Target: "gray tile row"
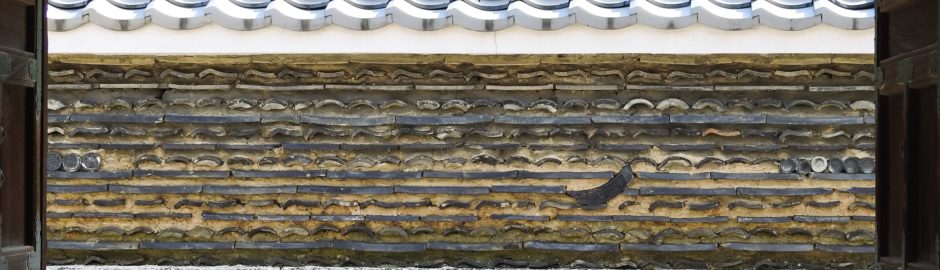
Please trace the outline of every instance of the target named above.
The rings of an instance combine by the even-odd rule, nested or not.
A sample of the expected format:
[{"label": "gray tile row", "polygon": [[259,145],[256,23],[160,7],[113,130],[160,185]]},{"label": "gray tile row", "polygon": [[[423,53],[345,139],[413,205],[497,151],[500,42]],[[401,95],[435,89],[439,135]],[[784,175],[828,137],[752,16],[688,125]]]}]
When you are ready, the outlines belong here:
[{"label": "gray tile row", "polygon": [[346,126],[350,127],[363,126],[399,125],[418,126],[487,124],[534,125],[576,125],[599,124],[635,124],[639,125],[658,124],[739,124],[802,125],[836,125],[840,126],[869,124],[863,116],[798,117],[771,115],[667,115],[647,116],[625,115],[547,116],[477,115],[445,116],[386,116],[364,117],[343,117],[308,115],[278,116],[270,119],[257,115],[219,115],[141,114],[77,114],[54,114],[47,117],[49,123],[84,122],[109,123],[146,123],[219,124],[290,122],[328,126]]},{"label": "gray tile row", "polygon": [[662,150],[676,152],[693,152],[714,151],[718,150],[728,152],[764,152],[782,150],[809,151],[831,151],[851,149],[864,150],[873,150],[868,146],[874,146],[868,143],[815,145],[811,144],[647,144],[610,144],[606,143],[592,144],[531,144],[509,143],[481,144],[447,143],[397,144],[353,144],[331,143],[294,143],[272,144],[247,144],[177,143],[67,143],[52,142],[48,144],[49,149],[145,149],[162,148],[168,150],[271,150],[279,148],[291,151],[308,151],[312,150],[327,151],[347,150],[354,151],[385,151],[408,150],[443,150],[459,148],[498,150],[526,149],[535,150],[591,150],[618,152],[644,152],[656,147]]},{"label": "gray tile row", "polygon": [[[646,172],[637,172],[637,177],[642,179],[655,180],[667,180],[671,181],[682,180],[801,180],[801,175],[797,173],[739,173],[717,172],[687,173]],[[873,180],[874,174],[812,174],[807,178],[810,180]]]},{"label": "gray tile row", "polygon": [[[249,171],[238,170],[228,171],[151,170],[134,170],[128,171],[81,172],[70,172],[56,171],[48,172],[48,176],[53,179],[126,179],[134,177],[198,178],[319,178],[342,179],[411,179],[430,178],[453,179],[608,179],[613,177],[614,171],[596,171],[574,172],[567,171],[543,172],[519,170],[501,171],[439,171],[435,170],[421,171],[339,171],[317,170]],[[637,177],[642,179],[657,180],[801,180],[801,175],[794,173],[738,173],[716,172],[690,173],[636,172]],[[870,181],[874,179],[874,174],[811,174],[809,180],[859,180]]]},{"label": "gray tile row", "polygon": [[[856,86],[813,86],[791,85],[709,85],[697,86],[663,85],[624,84],[583,85],[571,84],[549,84],[532,86],[526,85],[442,85],[396,84],[387,85],[377,84],[311,84],[278,86],[246,84],[242,83],[226,84],[184,84],[162,83],[70,83],[68,84],[50,84],[48,89],[59,90],[70,90],[113,89],[117,88],[132,89],[166,89],[189,90],[228,90],[233,89],[256,90],[297,90],[301,91],[324,90],[402,91],[468,91],[479,90],[524,91],[555,90],[568,91],[605,91],[628,90],[657,91],[693,91],[697,92],[728,91],[752,92],[775,91],[842,92],[870,92],[875,90],[870,85]],[[460,77],[477,77],[473,74],[477,71],[470,74],[460,74]],[[664,74],[652,74],[659,78]],[[868,73],[864,71],[858,73]]]},{"label": "gray tile row", "polygon": [[[632,195],[633,191],[638,195],[654,195],[677,196],[772,196],[804,196],[825,195],[833,193],[835,189],[829,188],[760,188],[748,187],[726,188],[683,188],[654,186],[640,187],[637,191],[631,190],[625,191],[625,195]],[[866,188],[851,188],[843,191],[851,193],[859,193],[864,192]]]},{"label": "gray tile row", "polygon": [[103,185],[48,185],[48,193],[86,193],[107,192],[141,194],[227,194],[231,195],[238,194],[283,194],[302,193],[325,194],[361,194],[384,195],[396,193],[413,194],[446,194],[469,195],[496,193],[562,193],[566,190],[564,186],[535,186],[513,185],[482,186],[335,186],[294,185],[276,186],[243,186],[221,185],[185,185],[163,186],[123,185],[115,184]]},{"label": "gray tile row", "polygon": [[460,243],[435,241],[424,243],[380,243],[336,240],[303,242],[144,242],[115,242],[101,241],[93,242],[48,240],[48,248],[56,250],[132,250],[147,249],[170,250],[222,250],[245,249],[336,249],[375,252],[421,252],[429,250],[470,251],[535,250],[545,250],[587,252],[646,251],[663,252],[696,252],[726,250],[774,252],[801,252],[820,251],[838,253],[874,253],[875,249],[871,246],[832,245],[820,244],[741,243],[664,244],[628,244],[568,243],[537,241],[498,243]]},{"label": "gray tile row", "polygon": [[[48,192],[55,193],[86,193],[105,192],[147,194],[195,194],[199,193],[210,194],[227,194],[231,195],[244,194],[285,194],[302,193],[325,194],[361,194],[384,195],[397,193],[410,194],[444,194],[471,195],[495,193],[539,193],[554,194],[563,193],[567,188],[563,186],[519,185],[472,186],[327,186],[305,185],[263,186],[210,185],[141,186],[136,185],[48,185]],[[657,187],[643,187],[638,190],[628,190],[623,193],[629,196],[641,195],[682,196],[803,196],[826,195],[835,192],[830,188],[757,188],[749,187],[727,188],[691,188]],[[869,195],[874,194],[874,188],[847,188],[839,191],[856,194]]]},{"label": "gray tile row", "polygon": [[[408,215],[289,215],[203,212],[201,216],[204,220],[237,221],[328,221],[335,222],[364,221],[387,222],[391,221],[406,222],[412,221],[433,222],[471,222],[478,221],[480,217],[473,215],[428,215],[424,216]],[[548,221],[552,220],[570,222],[646,222],[669,223],[725,223],[733,220],[726,216],[684,217],[651,216],[633,215],[577,215],[559,214],[554,216],[540,215],[492,214],[488,218],[494,220],[527,221]],[[152,213],[72,212],[48,212],[47,218],[99,218],[136,219],[189,219],[193,217],[191,213],[178,213],[156,212]],[[845,223],[853,221],[870,221],[863,217],[837,216],[813,216],[798,215],[794,216],[760,217],[741,216],[734,219],[737,223],[787,223],[791,222],[810,223]]]},{"label": "gray tile row", "polygon": [[432,178],[455,179],[610,179],[614,173],[610,171],[596,171],[574,172],[569,171],[543,172],[517,170],[507,171],[411,171],[342,171],[308,170],[266,171],[198,171],[176,170],[136,170],[132,171],[82,172],[65,172],[57,171],[47,173],[51,179],[126,179],[134,177],[198,178],[227,178],[231,177],[242,178],[319,178],[342,179],[409,179]]}]

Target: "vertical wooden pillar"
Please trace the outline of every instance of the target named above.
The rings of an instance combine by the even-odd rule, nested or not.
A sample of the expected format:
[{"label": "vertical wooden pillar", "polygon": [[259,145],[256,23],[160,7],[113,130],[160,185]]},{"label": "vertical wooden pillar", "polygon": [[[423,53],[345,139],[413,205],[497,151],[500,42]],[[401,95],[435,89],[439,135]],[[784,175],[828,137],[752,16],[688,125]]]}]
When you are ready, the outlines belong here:
[{"label": "vertical wooden pillar", "polygon": [[937,141],[940,127],[940,93],[938,89],[938,73],[940,66],[937,56],[940,6],[933,0],[880,0],[878,4],[876,39],[878,105],[877,132],[877,187],[878,253],[879,262],[885,269],[940,269],[940,196],[940,145]]},{"label": "vertical wooden pillar", "polygon": [[45,32],[44,2],[32,0],[0,0],[0,44],[0,270],[13,269],[42,269],[44,194],[44,184],[45,118],[44,114],[45,100],[44,92]]}]

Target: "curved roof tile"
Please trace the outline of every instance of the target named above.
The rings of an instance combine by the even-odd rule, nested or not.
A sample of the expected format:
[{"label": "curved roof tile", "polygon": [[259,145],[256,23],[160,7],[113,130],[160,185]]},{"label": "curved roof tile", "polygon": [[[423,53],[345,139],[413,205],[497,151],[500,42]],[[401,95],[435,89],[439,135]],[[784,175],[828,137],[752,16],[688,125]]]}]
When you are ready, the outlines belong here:
[{"label": "curved roof tile", "polygon": [[211,23],[235,30],[256,30],[272,25],[295,31],[312,31],[333,24],[349,29],[360,30],[376,29],[391,23],[419,30],[437,30],[454,25],[476,31],[496,31],[516,25],[538,30],[557,30],[576,23],[599,29],[619,29],[638,22],[661,29],[676,29],[699,23],[722,30],[741,30],[760,26],[793,31],[807,29],[823,23],[847,30],[869,29],[874,26],[874,0],[730,0],[435,0],[151,0],[49,0],[47,21],[52,31],[68,31],[90,22],[112,30],[127,31],[137,29],[149,23],[168,29],[184,30],[198,28]]},{"label": "curved roof tile", "polygon": [[311,10],[322,9],[326,7],[330,0],[283,0],[292,6],[296,7],[299,9],[307,10]]},{"label": "curved roof tile", "polygon": [[329,24],[326,18],[326,13],[324,9],[329,2],[325,1],[286,0],[284,1],[273,1],[267,8],[266,13],[270,15],[272,24],[282,28],[294,31],[309,31],[323,28]]},{"label": "curved roof tile", "polygon": [[81,8],[85,6],[89,3],[90,0],[51,0],[47,2],[51,5],[51,6],[63,9],[68,9]]}]

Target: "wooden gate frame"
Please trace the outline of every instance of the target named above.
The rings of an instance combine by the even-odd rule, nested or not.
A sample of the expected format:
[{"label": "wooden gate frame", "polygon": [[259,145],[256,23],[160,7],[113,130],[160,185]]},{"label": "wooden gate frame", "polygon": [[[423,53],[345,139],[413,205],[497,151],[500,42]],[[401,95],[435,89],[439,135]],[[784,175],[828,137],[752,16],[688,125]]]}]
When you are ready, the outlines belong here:
[{"label": "wooden gate frame", "polygon": [[[32,186],[25,187],[27,192],[32,193],[31,200],[22,202],[27,218],[32,215],[34,228],[24,228],[23,237],[30,240],[20,246],[0,246],[0,270],[39,269],[45,269],[45,234],[44,230],[46,178],[45,169],[46,143],[45,133],[46,127],[46,85],[45,80],[46,72],[45,65],[47,61],[45,15],[46,3],[42,0],[1,0],[7,6],[22,6],[24,11],[31,7],[34,14],[28,14],[35,20],[23,22],[27,26],[26,33],[32,32],[35,40],[28,41],[24,40],[22,44],[32,44],[21,48],[0,47],[0,98],[5,88],[15,87],[32,88],[35,105],[27,106],[35,109],[31,116],[23,121],[33,121],[34,130],[24,130],[24,136],[33,136],[33,144],[24,146],[25,152],[3,157],[8,158],[18,157],[24,158],[28,155],[25,151],[32,151],[33,157],[24,161],[34,165],[27,167],[34,170],[25,172],[23,176],[31,176]],[[2,170],[0,170],[0,189],[4,188]],[[0,126],[0,143],[5,134]],[[0,223],[7,222],[0,217]]]},{"label": "wooden gate frame", "polygon": [[[937,59],[940,23],[937,17],[940,12],[940,4],[933,3],[939,8],[932,10],[923,7],[931,0],[878,0],[877,6],[876,47],[876,86],[878,90],[876,199],[877,233],[878,237],[877,252],[879,265],[887,269],[939,269],[936,258],[940,258],[940,250],[935,243],[924,245],[924,239],[939,241],[938,235],[924,235],[922,223],[927,224],[940,220],[940,200],[935,197],[925,198],[921,192],[927,188],[936,188],[940,179],[940,170],[933,168],[940,165],[937,140],[940,115],[940,94],[937,74],[940,69],[940,63]],[[937,100],[925,103],[934,107],[923,107],[922,99],[916,99],[924,94],[936,96]],[[934,261],[930,262],[918,257],[931,253]],[[928,129],[912,131],[911,127],[921,127],[926,122]],[[903,30],[901,34],[890,34],[890,29]],[[930,25],[931,18],[924,14],[932,14],[935,25]]]}]

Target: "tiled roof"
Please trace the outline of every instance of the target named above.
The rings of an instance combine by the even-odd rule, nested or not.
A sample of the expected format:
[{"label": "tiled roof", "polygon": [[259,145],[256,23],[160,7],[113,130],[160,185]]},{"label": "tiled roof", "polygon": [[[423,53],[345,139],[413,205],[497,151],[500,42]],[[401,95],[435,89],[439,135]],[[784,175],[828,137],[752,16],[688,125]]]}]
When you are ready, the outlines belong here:
[{"label": "tiled roof", "polygon": [[47,15],[48,24],[53,31],[68,31],[90,22],[109,29],[126,31],[137,29],[151,23],[169,29],[185,30],[198,28],[212,23],[236,30],[257,30],[273,25],[295,31],[311,31],[334,24],[352,30],[367,30],[379,28],[392,23],[416,30],[437,30],[455,25],[475,31],[497,31],[516,25],[535,30],[557,30],[576,23],[599,29],[620,29],[638,23],[661,29],[676,29],[699,23],[722,30],[739,30],[762,26],[783,30],[803,30],[823,23],[844,29],[867,29],[874,26],[874,0],[611,0],[456,0],[213,0],[50,0]]}]

